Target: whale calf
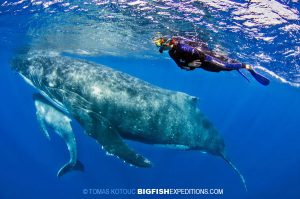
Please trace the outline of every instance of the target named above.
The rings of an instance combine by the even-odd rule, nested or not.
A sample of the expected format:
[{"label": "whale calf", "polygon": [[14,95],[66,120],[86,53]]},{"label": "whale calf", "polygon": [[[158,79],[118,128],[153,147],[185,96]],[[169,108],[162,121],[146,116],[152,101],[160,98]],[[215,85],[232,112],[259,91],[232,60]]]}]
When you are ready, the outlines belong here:
[{"label": "whale calf", "polygon": [[134,166],[141,167],[150,167],[152,162],[126,145],[125,139],[156,145],[170,146],[186,150],[197,150],[221,157],[237,172],[246,189],[245,179],[225,154],[225,146],[224,141],[211,122],[207,120],[197,107],[197,98],[181,92],[176,92],[160,88],[127,74],[102,65],[75,58],[61,55],[55,52],[48,51],[29,51],[29,52],[17,55],[12,62],[12,68],[20,74],[26,82],[35,87],[44,98],[63,113],[77,120],[84,129],[87,135],[95,139],[106,152],[115,156]]},{"label": "whale calf", "polygon": [[76,170],[83,171],[84,167],[82,163],[77,159],[77,150],[75,137],[70,123],[71,119],[65,114],[51,104],[40,94],[33,94],[34,103],[36,108],[36,116],[42,130],[47,138],[50,140],[50,137],[47,128],[47,126],[53,129],[65,142],[69,151],[70,157],[70,161],[60,168],[56,176],[60,177],[66,173],[71,170]]}]

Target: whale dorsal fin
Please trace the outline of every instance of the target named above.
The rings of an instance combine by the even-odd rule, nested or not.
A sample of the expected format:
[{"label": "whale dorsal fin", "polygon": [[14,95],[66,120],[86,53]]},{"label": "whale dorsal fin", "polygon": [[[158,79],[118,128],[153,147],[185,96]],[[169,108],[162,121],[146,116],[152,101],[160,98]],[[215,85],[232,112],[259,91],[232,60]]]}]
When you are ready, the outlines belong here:
[{"label": "whale dorsal fin", "polygon": [[126,163],[131,164],[138,167],[151,167],[151,162],[147,159],[133,150],[124,142],[122,138],[117,131],[117,129],[113,126],[104,118],[100,116],[100,115],[93,112],[89,113],[91,120],[86,128],[87,134],[96,139],[99,144],[103,146],[103,147],[107,152],[108,153],[118,157],[124,160]]}]

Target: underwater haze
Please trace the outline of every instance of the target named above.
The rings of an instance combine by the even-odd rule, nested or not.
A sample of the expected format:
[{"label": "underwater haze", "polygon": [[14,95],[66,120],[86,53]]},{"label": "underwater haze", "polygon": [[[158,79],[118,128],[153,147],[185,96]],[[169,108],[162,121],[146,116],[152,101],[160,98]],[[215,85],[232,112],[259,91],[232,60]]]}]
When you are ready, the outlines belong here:
[{"label": "underwater haze", "polygon": [[[0,3],[0,86],[1,90],[0,117],[0,199],[29,198],[46,198],[188,198],[261,199],[296,199],[300,198],[300,71],[300,6],[298,0],[196,0],[188,1],[166,0],[145,1],[141,0],[89,0],[84,1],[78,0],[30,0],[2,1]],[[63,141],[53,130],[49,130],[51,141],[47,139],[38,123],[32,95],[37,91],[23,80],[12,68],[12,61],[19,53],[37,51],[57,52],[66,57],[98,63],[128,74],[162,88],[186,93],[199,99],[197,106],[224,139],[228,156],[243,175],[249,191],[245,191],[239,177],[227,163],[219,157],[197,151],[187,151],[155,146],[133,141],[126,141],[132,148],[151,160],[153,166],[149,168],[139,168],[128,165],[119,159],[109,155],[92,139],[85,134],[83,129],[73,117],[71,123],[77,142],[78,159],[84,163],[84,172],[73,171],[59,178],[55,174],[69,158],[69,153]],[[181,70],[167,53],[160,54],[152,39],[159,35],[181,36],[197,41],[204,41],[208,47],[233,59],[255,66],[258,71],[270,79],[270,86],[262,86],[247,74],[250,83],[234,71],[230,72],[212,73],[199,69],[191,71]],[[140,195],[130,192],[139,189],[205,189],[222,190],[224,194],[182,194],[167,195],[146,194]],[[130,191],[125,194],[115,191],[120,189]]]}]

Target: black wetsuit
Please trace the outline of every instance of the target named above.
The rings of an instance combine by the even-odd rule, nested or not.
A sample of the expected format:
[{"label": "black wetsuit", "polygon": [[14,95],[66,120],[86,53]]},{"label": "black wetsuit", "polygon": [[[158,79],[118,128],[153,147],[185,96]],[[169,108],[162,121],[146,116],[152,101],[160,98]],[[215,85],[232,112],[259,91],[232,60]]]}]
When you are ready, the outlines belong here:
[{"label": "black wetsuit", "polygon": [[179,41],[177,45],[172,48],[169,52],[170,57],[174,60],[179,67],[183,69],[187,67],[191,70],[195,70],[195,67],[188,66],[189,63],[194,61],[196,60],[200,60],[201,64],[200,68],[202,68],[205,70],[213,72],[215,72],[237,70],[245,67],[244,63],[228,62],[224,61],[213,56],[211,52],[203,52],[181,41]]},{"label": "black wetsuit", "polygon": [[[180,68],[188,70],[193,70],[196,68],[202,68],[205,70],[215,72],[237,70],[245,79],[249,80],[239,69],[243,68],[247,69],[256,80],[263,85],[267,86],[270,82],[269,79],[258,73],[250,66],[246,68],[246,65],[246,64],[235,61],[225,57],[219,56],[206,48],[206,46],[201,43],[197,43],[192,41],[178,40],[178,43],[169,50],[169,55],[176,63]],[[192,67],[194,66],[189,66],[189,63],[198,60],[201,62],[201,66]],[[158,51],[162,53],[165,47],[166,46],[162,46]]]}]

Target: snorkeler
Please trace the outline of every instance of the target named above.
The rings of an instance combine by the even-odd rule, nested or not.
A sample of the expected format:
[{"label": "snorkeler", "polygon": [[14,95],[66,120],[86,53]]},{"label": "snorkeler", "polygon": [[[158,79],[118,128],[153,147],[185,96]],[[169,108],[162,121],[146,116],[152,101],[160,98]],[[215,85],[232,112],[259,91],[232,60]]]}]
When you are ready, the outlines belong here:
[{"label": "snorkeler", "polygon": [[188,71],[193,70],[197,68],[201,68],[207,71],[213,72],[228,71],[237,70],[245,79],[249,80],[239,69],[244,69],[248,70],[255,79],[260,83],[266,86],[271,82],[268,79],[255,71],[252,66],[232,60],[226,57],[218,55],[217,53],[210,51],[207,47],[205,43],[192,41],[182,37],[172,37],[162,36],[153,40],[154,42],[159,49],[160,54],[164,51],[168,50],[170,56],[176,63],[180,68]]}]

